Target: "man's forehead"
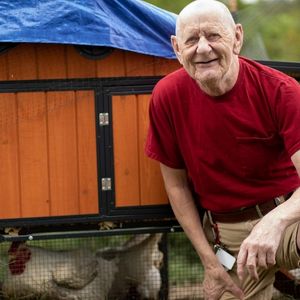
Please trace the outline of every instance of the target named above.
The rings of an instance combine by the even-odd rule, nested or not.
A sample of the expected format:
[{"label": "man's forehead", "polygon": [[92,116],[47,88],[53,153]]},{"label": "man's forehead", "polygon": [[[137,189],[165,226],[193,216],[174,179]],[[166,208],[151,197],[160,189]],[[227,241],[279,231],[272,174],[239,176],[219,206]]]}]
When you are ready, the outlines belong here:
[{"label": "man's forehead", "polygon": [[231,23],[234,25],[234,21],[232,20],[231,15],[229,11],[224,4],[217,1],[211,0],[196,0],[191,3],[184,8],[180,13],[177,20],[176,28],[176,32],[182,31],[185,27],[190,26],[195,26],[207,21],[219,23],[220,27],[221,26],[227,25]]},{"label": "man's forehead", "polygon": [[217,21],[204,21],[200,23],[198,22],[192,23],[182,24],[182,32],[189,33],[198,33],[199,31],[208,30],[220,31],[224,30],[224,26],[221,25],[223,24]]},{"label": "man's forehead", "polygon": [[214,14],[206,15],[196,14],[192,17],[187,19],[186,18],[182,18],[178,24],[178,30],[181,34],[188,33],[198,32],[200,30],[213,30],[222,31],[226,30],[226,25],[225,27],[224,22],[221,21],[219,16]]}]

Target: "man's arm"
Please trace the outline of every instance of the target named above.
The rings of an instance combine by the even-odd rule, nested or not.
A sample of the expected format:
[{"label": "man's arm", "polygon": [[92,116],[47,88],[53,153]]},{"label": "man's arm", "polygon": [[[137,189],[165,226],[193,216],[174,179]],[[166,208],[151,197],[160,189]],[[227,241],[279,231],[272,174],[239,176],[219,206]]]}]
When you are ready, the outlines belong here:
[{"label": "man's arm", "polygon": [[[251,277],[258,280],[257,270],[257,266],[268,268],[268,265],[273,265],[276,263],[275,258],[278,247],[283,233],[288,226],[300,220],[300,187],[293,194],[290,199],[274,209],[261,219],[261,220],[254,228],[249,236],[244,241],[241,246],[237,261],[238,268],[237,271],[241,280],[244,275],[244,268],[246,267]],[[300,149],[291,158],[294,165],[300,177]],[[298,237],[297,245],[299,246],[300,242]]]},{"label": "man's arm", "polygon": [[179,169],[173,169],[161,164],[160,164],[165,186],[172,208],[177,219],[180,224],[193,245],[201,260],[205,270],[205,278],[203,283],[206,299],[219,299],[222,293],[226,290],[230,292],[240,299],[243,299],[243,293],[235,284],[218,261],[205,236],[197,209],[187,182],[187,178],[185,170]]}]

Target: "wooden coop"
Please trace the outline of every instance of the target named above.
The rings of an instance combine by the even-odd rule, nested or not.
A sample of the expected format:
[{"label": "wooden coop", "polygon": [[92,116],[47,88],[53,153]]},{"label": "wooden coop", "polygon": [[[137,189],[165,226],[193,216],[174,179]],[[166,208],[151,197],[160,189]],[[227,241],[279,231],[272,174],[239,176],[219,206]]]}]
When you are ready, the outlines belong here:
[{"label": "wooden coop", "polygon": [[148,105],[152,89],[159,77],[177,68],[178,64],[174,61],[115,49],[104,58],[93,60],[83,56],[72,45],[20,44],[0,56],[1,71],[0,96],[0,156],[2,163],[0,176],[1,218],[2,225],[47,222],[53,223],[56,219],[60,223],[72,221],[97,220],[125,216],[130,218],[155,213],[168,203],[164,190],[158,165],[146,157],[143,152],[148,123]]},{"label": "wooden coop", "polygon": [[[175,15],[139,0],[115,0],[79,1],[75,8],[69,0],[46,1],[38,5],[32,0],[22,7],[15,7],[10,1],[3,1],[0,13],[0,172],[0,228],[19,227],[36,228],[40,226],[61,226],[61,231],[77,223],[81,229],[85,224],[96,225],[103,222],[152,221],[167,222],[173,218],[164,189],[158,164],[144,156],[144,145],[148,124],[148,104],[154,84],[163,76],[180,67],[171,48],[170,37],[175,31]],[[283,71],[299,79],[299,63],[279,63],[270,61],[264,63]]]},{"label": "wooden coop", "polygon": [[[0,72],[0,157],[1,162],[0,177],[0,227],[36,227],[42,225],[63,225],[63,229],[70,224],[97,224],[104,221],[113,221],[157,219],[168,219],[171,215],[158,164],[144,156],[144,146],[148,123],[148,105],[152,89],[160,77],[180,67],[170,49],[164,50],[165,45],[155,46],[158,52],[163,50],[171,53],[169,58],[139,53],[135,49],[131,50],[121,49],[112,44],[103,46],[68,44],[68,34],[63,43],[36,42],[31,35],[22,42],[16,38],[8,41],[1,35]],[[174,16],[161,10],[157,13],[155,8],[139,1],[127,1],[133,11],[137,9],[149,17],[157,19],[158,25],[166,15],[170,33],[174,28]],[[134,34],[146,34],[140,26]],[[103,43],[102,36],[99,34],[97,43]],[[108,1],[102,1],[105,9],[109,6]],[[121,7],[115,7],[117,14]]]},{"label": "wooden coop", "polygon": [[[169,206],[158,164],[145,156],[144,147],[148,124],[148,106],[153,87],[160,78],[179,67],[170,44],[170,37],[175,27],[175,15],[138,0],[78,0],[75,5],[71,0],[44,1],[37,3],[31,0],[22,5],[4,1],[0,5],[0,230],[0,299],[76,299],[80,300],[126,299],[137,292],[144,298],[166,299],[168,292],[166,239],[162,234],[177,225]],[[74,287],[73,283],[79,279],[80,283]]]}]

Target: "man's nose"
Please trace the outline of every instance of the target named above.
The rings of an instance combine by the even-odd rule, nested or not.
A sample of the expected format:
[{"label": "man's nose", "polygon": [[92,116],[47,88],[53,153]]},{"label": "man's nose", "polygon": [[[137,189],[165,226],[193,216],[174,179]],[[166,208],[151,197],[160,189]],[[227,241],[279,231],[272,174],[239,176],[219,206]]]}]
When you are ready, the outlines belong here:
[{"label": "man's nose", "polygon": [[197,45],[197,50],[196,48],[197,53],[205,53],[210,51],[211,49],[210,45],[206,38],[204,37],[200,37],[200,38]]}]

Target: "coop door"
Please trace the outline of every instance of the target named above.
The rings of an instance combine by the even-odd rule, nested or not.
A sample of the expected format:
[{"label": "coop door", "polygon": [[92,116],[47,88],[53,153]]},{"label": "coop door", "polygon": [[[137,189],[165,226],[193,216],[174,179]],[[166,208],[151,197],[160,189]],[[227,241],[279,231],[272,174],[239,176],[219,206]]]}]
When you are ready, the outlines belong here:
[{"label": "coop door", "polygon": [[[94,214],[99,213],[98,200],[97,167],[95,130],[95,96],[93,90],[79,90],[45,91],[46,86],[35,87],[36,91],[20,91],[0,93],[0,159],[1,163],[0,174],[0,219],[13,219]],[[21,89],[25,90],[30,88],[30,82]]]},{"label": "coop door", "polygon": [[[148,109],[152,90],[157,79],[136,79],[129,82],[114,82],[108,87],[104,87],[103,92],[103,99],[107,104],[107,111],[109,115],[109,125],[103,125],[103,129],[107,127],[109,138],[107,148],[111,153],[111,166],[109,174],[106,175],[110,180],[109,190],[103,192],[109,194],[110,199],[106,208],[108,215],[126,215],[130,217],[137,218],[153,214],[154,217],[160,214],[168,216],[170,211],[168,204],[168,199],[164,187],[162,177],[160,172],[159,163],[150,159],[145,155],[144,150],[149,121],[148,114]],[[101,188],[105,191],[106,186]]]}]

